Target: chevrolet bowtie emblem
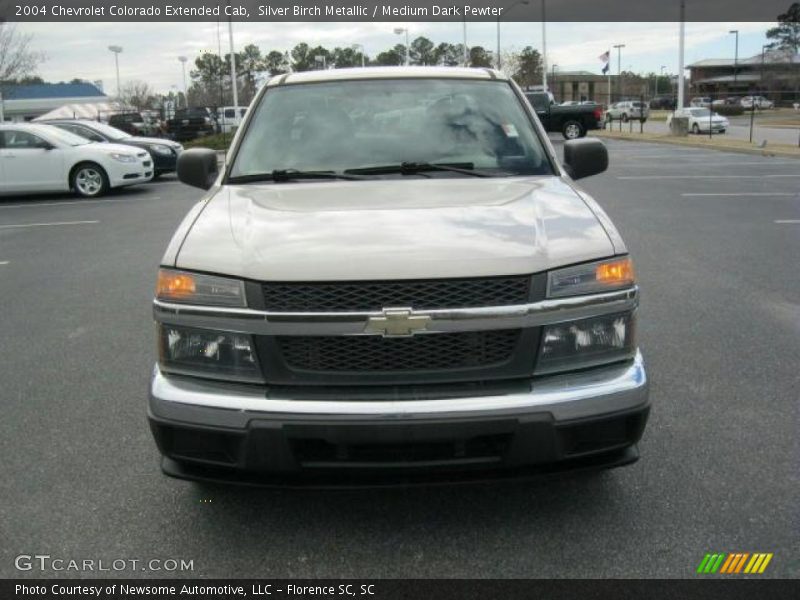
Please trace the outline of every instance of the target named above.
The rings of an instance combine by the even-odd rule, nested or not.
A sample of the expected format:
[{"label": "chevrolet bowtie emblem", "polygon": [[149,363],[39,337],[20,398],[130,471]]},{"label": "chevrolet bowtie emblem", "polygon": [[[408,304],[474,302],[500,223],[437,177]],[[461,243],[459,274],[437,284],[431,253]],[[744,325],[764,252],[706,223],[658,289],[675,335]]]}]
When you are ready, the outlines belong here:
[{"label": "chevrolet bowtie emblem", "polygon": [[409,337],[417,333],[425,331],[431,319],[430,315],[419,314],[415,314],[411,308],[392,308],[390,309],[383,309],[382,316],[373,316],[369,317],[365,328],[365,333],[380,334],[386,337]]}]

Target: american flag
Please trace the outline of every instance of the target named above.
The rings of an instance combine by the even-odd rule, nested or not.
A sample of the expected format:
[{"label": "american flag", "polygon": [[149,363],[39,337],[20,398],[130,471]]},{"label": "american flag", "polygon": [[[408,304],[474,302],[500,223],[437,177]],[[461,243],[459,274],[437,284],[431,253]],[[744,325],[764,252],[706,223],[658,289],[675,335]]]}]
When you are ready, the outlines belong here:
[{"label": "american flag", "polygon": [[610,50],[604,53],[598,57],[599,59],[604,65],[602,69],[602,73],[605,74],[609,71],[610,57]]}]

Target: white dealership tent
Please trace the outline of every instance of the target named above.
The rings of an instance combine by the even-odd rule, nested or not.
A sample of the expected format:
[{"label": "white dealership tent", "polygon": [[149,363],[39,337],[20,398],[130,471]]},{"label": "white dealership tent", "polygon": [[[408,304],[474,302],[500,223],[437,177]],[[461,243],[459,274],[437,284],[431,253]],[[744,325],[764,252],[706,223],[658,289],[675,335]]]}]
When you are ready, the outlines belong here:
[{"label": "white dealership tent", "polygon": [[41,121],[53,119],[85,119],[107,121],[110,115],[115,113],[127,111],[134,111],[135,109],[128,107],[116,102],[109,102],[107,103],[77,104],[66,104],[50,111],[34,119],[34,121]]}]

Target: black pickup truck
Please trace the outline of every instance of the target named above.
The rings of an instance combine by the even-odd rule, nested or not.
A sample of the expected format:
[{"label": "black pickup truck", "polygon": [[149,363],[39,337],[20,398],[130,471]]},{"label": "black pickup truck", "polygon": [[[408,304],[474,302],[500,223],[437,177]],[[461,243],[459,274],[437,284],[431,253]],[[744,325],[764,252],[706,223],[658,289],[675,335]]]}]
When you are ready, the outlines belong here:
[{"label": "black pickup truck", "polygon": [[526,97],[538,116],[547,132],[561,132],[565,139],[573,139],[584,137],[589,130],[599,129],[603,127],[603,111],[602,106],[595,104],[585,104],[566,106],[561,106],[556,104],[551,93],[547,92],[525,92]]},{"label": "black pickup truck", "polygon": [[206,108],[202,107],[192,108],[180,109],[176,111],[174,118],[167,120],[166,127],[168,136],[177,141],[188,141],[203,136],[214,134],[216,130],[214,119],[210,111]]}]

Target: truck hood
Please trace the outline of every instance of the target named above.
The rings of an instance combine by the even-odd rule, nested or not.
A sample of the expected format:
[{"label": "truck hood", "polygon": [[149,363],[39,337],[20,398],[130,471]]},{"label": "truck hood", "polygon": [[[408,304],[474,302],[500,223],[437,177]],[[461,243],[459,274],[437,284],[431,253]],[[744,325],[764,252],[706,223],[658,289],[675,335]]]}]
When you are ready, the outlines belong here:
[{"label": "truck hood", "polygon": [[531,178],[442,178],[399,180],[309,182],[224,186],[212,195],[186,235],[175,263],[180,268],[230,275],[255,280],[298,281],[408,279],[488,276],[532,273],[615,254],[606,231],[581,198],[564,180],[550,176]]}]

